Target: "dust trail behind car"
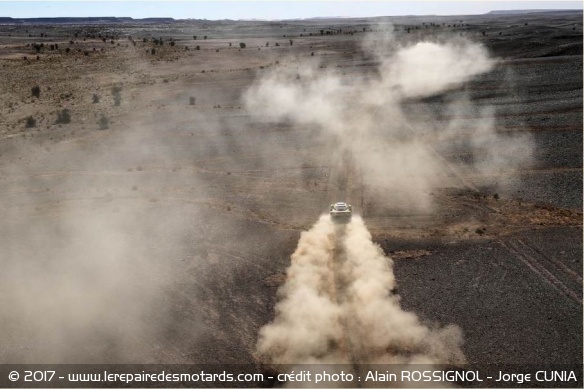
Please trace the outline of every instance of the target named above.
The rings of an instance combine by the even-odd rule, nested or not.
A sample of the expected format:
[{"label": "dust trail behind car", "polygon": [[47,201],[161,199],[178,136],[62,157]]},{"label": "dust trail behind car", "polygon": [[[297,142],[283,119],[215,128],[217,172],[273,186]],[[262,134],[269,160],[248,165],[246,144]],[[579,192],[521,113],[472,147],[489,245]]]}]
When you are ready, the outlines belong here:
[{"label": "dust trail behind car", "polygon": [[415,314],[401,309],[398,295],[392,292],[397,287],[393,271],[393,262],[372,239],[362,219],[357,215],[347,224],[334,224],[328,215],[322,215],[311,229],[302,233],[298,246],[291,258],[291,264],[287,271],[287,281],[279,290],[280,303],[276,304],[274,321],[261,329],[257,349],[259,357],[268,364],[346,364],[356,366],[363,364],[462,364],[465,359],[461,350],[462,336],[460,329],[452,325],[432,329],[422,323]]}]

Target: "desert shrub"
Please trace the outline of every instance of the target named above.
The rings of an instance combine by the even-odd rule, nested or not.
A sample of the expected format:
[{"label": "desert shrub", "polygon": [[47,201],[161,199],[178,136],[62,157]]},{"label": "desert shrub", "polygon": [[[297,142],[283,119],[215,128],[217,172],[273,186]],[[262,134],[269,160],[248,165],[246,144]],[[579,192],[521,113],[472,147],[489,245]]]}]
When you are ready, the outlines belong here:
[{"label": "desert shrub", "polygon": [[269,47],[269,42],[266,42],[265,47]]},{"label": "desert shrub", "polygon": [[93,94],[92,99],[92,103],[95,103],[93,104],[99,103],[100,100],[99,95],[95,94]]},{"label": "desert shrub", "polygon": [[66,124],[70,123],[71,118],[70,115],[70,111],[67,109],[63,109],[63,110],[57,113],[57,118],[56,123],[59,124]]},{"label": "desert shrub", "polygon": [[195,48],[195,50],[200,50],[200,46],[198,44]]},{"label": "desert shrub", "polygon": [[275,46],[278,47],[280,46],[279,43],[275,43]]},{"label": "desert shrub", "polygon": [[115,106],[119,106],[121,103],[121,93],[122,89],[121,86],[113,86],[111,92],[114,97],[114,104]]},{"label": "desert shrub", "polygon": [[174,47],[175,46],[175,42],[173,41],[171,41],[170,44],[171,47]]},{"label": "desert shrub", "polygon": [[100,118],[98,123],[99,125],[99,129],[101,130],[105,130],[109,129],[109,120],[106,116],[102,114]]},{"label": "desert shrub", "polygon": [[66,53],[69,53],[70,52],[70,48],[68,46],[65,50]]},{"label": "desert shrub", "polygon": [[151,54],[154,55],[155,55],[156,51],[155,48],[152,48],[151,50]]},{"label": "desert shrub", "polygon": [[314,52],[311,52],[311,56],[314,56]]},{"label": "desert shrub", "polygon": [[26,128],[31,128],[36,127],[36,121],[32,116],[28,116],[26,119],[26,123],[25,124]]},{"label": "desert shrub", "polygon": [[33,96],[39,98],[40,98],[40,87],[37,85],[31,88],[32,97]]},{"label": "desert shrub", "polygon": [[244,49],[242,48],[246,48],[246,44],[242,42],[239,44],[240,48]]},{"label": "desert shrub", "polygon": [[206,36],[204,36],[204,40],[205,40],[209,37]]},{"label": "desert shrub", "polygon": [[195,105],[196,99],[196,98],[192,96],[190,97],[189,98],[189,105]]}]

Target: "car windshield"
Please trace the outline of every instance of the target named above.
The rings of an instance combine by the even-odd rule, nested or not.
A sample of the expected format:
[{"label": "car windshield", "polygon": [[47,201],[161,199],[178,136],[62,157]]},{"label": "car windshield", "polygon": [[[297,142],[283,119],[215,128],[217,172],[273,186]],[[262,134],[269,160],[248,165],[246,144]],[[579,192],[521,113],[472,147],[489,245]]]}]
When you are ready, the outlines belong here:
[{"label": "car windshield", "polygon": [[347,208],[345,204],[336,204],[335,208],[338,210],[346,210],[346,208]]}]

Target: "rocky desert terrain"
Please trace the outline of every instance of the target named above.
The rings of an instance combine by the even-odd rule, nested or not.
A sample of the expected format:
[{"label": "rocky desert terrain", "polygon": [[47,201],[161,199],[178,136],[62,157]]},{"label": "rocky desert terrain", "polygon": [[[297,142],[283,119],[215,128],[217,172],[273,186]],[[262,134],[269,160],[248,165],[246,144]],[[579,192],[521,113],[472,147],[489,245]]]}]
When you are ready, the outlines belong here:
[{"label": "rocky desert terrain", "polygon": [[[554,364],[582,366],[582,11],[523,13],[457,17],[396,17],[361,19],[319,19],[273,22],[248,21],[162,21],[152,20],[1,22],[0,33],[0,360],[4,363],[205,363],[262,365],[256,351],[259,330],[273,319],[291,257],[301,237],[335,201],[348,201],[362,218],[374,240],[392,260],[400,306],[429,326],[454,324],[461,329],[465,361],[476,364]],[[489,61],[486,69],[427,93],[408,93],[408,86],[440,68],[439,53],[398,69],[392,66],[422,41],[445,47],[471,47],[469,66],[477,66],[483,53]],[[398,72],[404,83],[385,84],[383,72]],[[463,70],[450,66],[434,78],[443,79]]]}]

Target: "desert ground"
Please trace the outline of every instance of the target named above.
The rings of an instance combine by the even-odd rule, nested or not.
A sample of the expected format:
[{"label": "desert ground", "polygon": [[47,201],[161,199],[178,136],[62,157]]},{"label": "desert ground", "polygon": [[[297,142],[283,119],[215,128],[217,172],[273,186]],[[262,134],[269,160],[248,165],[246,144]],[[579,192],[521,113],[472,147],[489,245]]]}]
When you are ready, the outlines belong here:
[{"label": "desert ground", "polygon": [[[9,23],[0,24],[0,360],[4,363],[180,363],[263,364],[256,351],[259,330],[273,320],[282,285],[302,231],[308,231],[334,201],[348,201],[367,226],[373,240],[391,258],[400,306],[428,326],[457,325],[463,336],[462,350],[468,363],[582,365],[582,12],[546,12],[447,17],[395,17],[364,19],[321,19],[272,22],[250,21],[153,21]],[[406,95],[390,105],[362,86],[384,71],[377,50],[389,55],[419,42],[452,42],[467,41],[487,52],[494,65],[480,74],[425,95]],[[300,95],[287,112],[278,114],[279,99],[263,111],[249,102],[255,84],[279,72],[298,74],[287,85],[318,92],[319,74],[334,76],[344,93],[330,95],[344,121],[340,133],[303,112],[326,115],[331,108],[323,101]],[[365,121],[371,132],[361,134],[353,118]],[[419,146],[420,155],[396,147],[407,143]],[[362,43],[378,39],[375,51],[367,51]],[[476,144],[477,134],[488,134],[486,143]],[[483,169],[480,161],[489,157],[495,162]],[[401,170],[408,176],[388,179]],[[421,63],[429,72],[436,63]]]}]

